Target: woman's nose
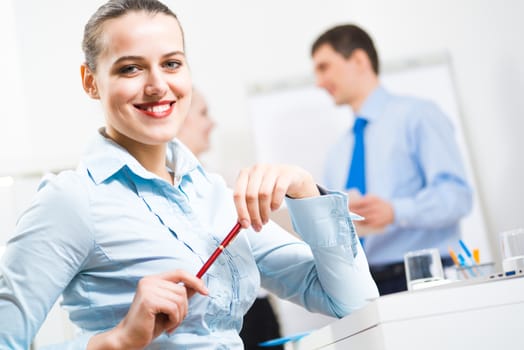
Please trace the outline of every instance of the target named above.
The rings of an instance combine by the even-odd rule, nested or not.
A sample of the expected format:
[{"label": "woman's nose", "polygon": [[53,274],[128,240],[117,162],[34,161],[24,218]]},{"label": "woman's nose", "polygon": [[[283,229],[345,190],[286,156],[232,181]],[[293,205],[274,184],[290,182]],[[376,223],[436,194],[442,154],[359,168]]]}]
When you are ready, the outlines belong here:
[{"label": "woman's nose", "polygon": [[168,86],[167,82],[163,78],[162,74],[158,72],[150,72],[144,91],[146,95],[151,96],[163,96],[167,93]]}]

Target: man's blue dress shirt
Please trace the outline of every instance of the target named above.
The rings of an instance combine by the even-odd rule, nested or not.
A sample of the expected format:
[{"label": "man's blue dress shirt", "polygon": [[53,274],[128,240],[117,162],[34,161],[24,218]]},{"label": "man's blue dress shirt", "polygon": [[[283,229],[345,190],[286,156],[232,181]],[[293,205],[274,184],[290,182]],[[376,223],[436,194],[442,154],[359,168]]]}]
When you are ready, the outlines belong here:
[{"label": "man's blue dress shirt", "polygon": [[[19,220],[16,231],[0,263],[0,348],[26,349],[57,298],[63,293],[63,307],[69,311],[70,318],[82,331],[73,341],[56,348],[84,349],[91,335],[115,327],[126,314],[134,295],[137,283],[144,276],[181,268],[195,274],[238,220],[231,192],[220,177],[205,172],[193,155],[179,141],[169,144],[166,165],[175,175],[175,185],[170,184],[142,167],[126,150],[98,134],[87,154],[76,171],[67,171],[43,181],[35,199]],[[320,197],[287,201],[296,231],[301,234],[303,241],[296,239],[274,223],[268,223],[259,234],[250,229],[243,230],[211,267],[203,277],[210,292],[209,296],[195,295],[190,299],[188,316],[172,335],[162,334],[147,349],[243,349],[239,333],[243,316],[254,300],[260,285],[282,297],[303,305],[311,311],[341,317],[364,305],[367,300],[379,296],[376,287],[370,275],[366,259],[355,233],[347,207],[347,197],[342,193],[330,192]]]},{"label": "man's blue dress shirt", "polygon": [[[384,232],[366,236],[365,250],[370,266],[402,262],[404,253],[425,248],[438,248],[442,256],[449,256],[448,247],[456,245],[459,238],[459,220],[470,211],[472,203],[472,192],[467,182],[463,164],[455,138],[451,122],[434,103],[417,98],[392,95],[382,87],[378,87],[367,99],[358,114],[366,118],[369,122],[365,130],[366,178],[367,193],[377,195],[393,204],[395,219],[394,223],[386,227]],[[348,130],[332,147],[328,154],[325,168],[324,183],[328,188],[344,190],[349,162],[354,142],[352,130]]]}]

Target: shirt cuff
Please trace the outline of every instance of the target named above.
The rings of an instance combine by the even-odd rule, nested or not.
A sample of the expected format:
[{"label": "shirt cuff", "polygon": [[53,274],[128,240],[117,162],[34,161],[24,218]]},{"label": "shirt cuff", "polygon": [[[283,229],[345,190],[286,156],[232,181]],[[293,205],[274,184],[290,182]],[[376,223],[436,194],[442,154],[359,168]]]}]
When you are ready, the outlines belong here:
[{"label": "shirt cuff", "polygon": [[392,200],[392,204],[394,211],[394,220],[393,225],[398,226],[396,227],[404,228],[409,226],[412,220],[412,216],[415,210],[414,205],[414,201],[409,198],[403,198],[399,199]]},{"label": "shirt cuff", "polygon": [[354,256],[356,255],[358,239],[356,233],[348,208],[348,199],[345,193],[327,190],[322,188],[321,192],[326,194],[316,197],[297,199],[286,198],[286,203],[288,207],[294,229],[301,237],[305,241],[313,248],[322,247],[331,247],[341,245],[351,246]]}]

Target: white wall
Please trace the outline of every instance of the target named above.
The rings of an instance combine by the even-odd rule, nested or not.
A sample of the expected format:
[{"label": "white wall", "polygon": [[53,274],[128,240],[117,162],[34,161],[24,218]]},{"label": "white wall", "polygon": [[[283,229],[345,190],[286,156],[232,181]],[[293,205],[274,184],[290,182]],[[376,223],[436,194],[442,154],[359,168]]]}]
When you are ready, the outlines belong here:
[{"label": "white wall", "polygon": [[[493,245],[497,232],[514,227],[523,226],[524,190],[520,180],[524,178],[524,163],[519,152],[524,148],[524,137],[520,136],[524,128],[524,99],[520,96],[524,90],[524,20],[524,2],[519,0],[426,0],[335,0],[315,1],[293,0],[267,0],[262,2],[234,0],[174,0],[166,1],[178,14],[186,32],[187,48],[195,82],[207,95],[212,113],[218,124],[213,140],[213,149],[204,160],[210,167],[222,173],[231,182],[241,166],[252,163],[251,134],[246,103],[247,87],[256,82],[268,82],[288,77],[303,76],[311,73],[310,44],[320,32],[336,24],[354,20],[373,34],[383,61],[399,59],[436,52],[449,51],[454,64],[457,87],[462,102],[464,130],[469,144]],[[0,176],[21,171],[58,168],[73,165],[90,136],[103,121],[96,103],[85,96],[81,88],[78,68],[82,58],[80,47],[83,24],[101,1],[27,0],[6,2],[6,10],[0,12],[2,55],[1,68],[9,77],[4,83],[0,95],[2,110],[0,114]]]},{"label": "white wall", "polygon": [[[89,6],[83,2],[61,0],[43,1],[29,0],[31,1],[12,1],[15,13],[15,25],[17,44],[19,75],[23,90],[23,112],[29,128],[19,135],[29,138],[32,153],[31,157],[20,159],[15,168],[23,171],[39,169],[51,169],[67,167],[75,164],[90,136],[103,119],[99,112],[98,104],[86,97],[81,86],[79,65],[82,61],[81,45],[83,26],[94,6]],[[1,103],[12,112],[18,111],[18,106],[10,104],[10,96],[2,95],[7,100]],[[13,151],[25,143],[19,142]],[[7,171],[1,166],[1,173]]]},{"label": "white wall", "polygon": [[[2,162],[0,164],[0,169],[13,166],[16,161],[17,156],[29,156],[32,150],[28,135],[24,132],[28,129],[28,123],[24,109],[22,87],[23,83],[20,78],[19,56],[18,56],[14,6],[11,1],[6,1],[0,13],[0,46],[2,50],[0,57],[0,67],[2,67],[2,84],[0,84],[0,100],[3,110],[0,114],[0,158]],[[15,155],[11,151],[11,145],[17,144],[17,150]],[[4,103],[4,99],[10,102],[10,106]]]}]

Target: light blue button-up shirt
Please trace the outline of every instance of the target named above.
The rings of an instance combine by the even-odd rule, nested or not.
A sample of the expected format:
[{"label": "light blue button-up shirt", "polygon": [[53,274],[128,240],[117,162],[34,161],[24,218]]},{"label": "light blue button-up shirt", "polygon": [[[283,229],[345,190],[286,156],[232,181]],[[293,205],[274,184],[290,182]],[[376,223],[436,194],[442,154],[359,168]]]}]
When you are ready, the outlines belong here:
[{"label": "light blue button-up shirt", "polygon": [[[472,191],[467,183],[463,164],[454,135],[453,127],[450,121],[434,103],[417,98],[392,95],[382,87],[378,87],[366,100],[358,114],[369,121],[365,131],[365,164],[367,193],[376,195],[390,202],[394,207],[395,222],[385,228],[385,232],[366,236],[364,247],[370,266],[401,262],[405,252],[427,248],[438,248],[442,256],[449,256],[448,247],[456,244],[459,238],[459,221],[470,211],[472,203]],[[324,179],[324,183],[328,188],[344,190],[354,141],[352,131],[348,130],[332,147],[327,156]]]},{"label": "light blue button-up shirt", "polygon": [[[220,177],[205,172],[191,153],[180,142],[169,143],[167,167],[176,174],[174,186],[147,171],[124,149],[98,134],[77,171],[67,171],[43,181],[35,199],[19,220],[14,237],[9,241],[0,265],[0,348],[26,349],[57,298],[63,293],[63,307],[69,311],[70,319],[81,329],[81,334],[68,344],[62,344],[57,348],[84,349],[91,335],[115,327],[126,314],[134,295],[137,283],[143,276],[180,268],[195,274],[238,220],[231,192]],[[211,267],[203,277],[210,292],[209,296],[195,295],[190,299],[188,316],[172,335],[162,334],[147,349],[243,349],[238,333],[242,324],[242,317],[254,300],[260,285],[282,297],[304,305],[308,310],[341,317],[364,305],[367,300],[379,296],[376,287],[370,275],[366,259],[355,233],[347,208],[347,199],[345,194],[330,192],[320,197],[298,200],[286,199],[296,231],[301,234],[303,241],[295,238],[273,223],[268,223],[259,234],[250,229],[243,230]]]}]

